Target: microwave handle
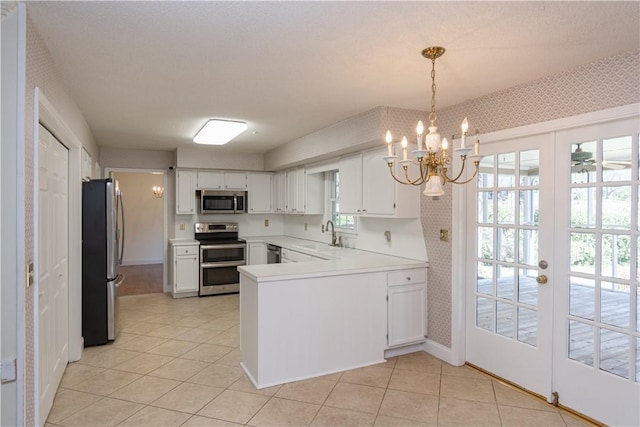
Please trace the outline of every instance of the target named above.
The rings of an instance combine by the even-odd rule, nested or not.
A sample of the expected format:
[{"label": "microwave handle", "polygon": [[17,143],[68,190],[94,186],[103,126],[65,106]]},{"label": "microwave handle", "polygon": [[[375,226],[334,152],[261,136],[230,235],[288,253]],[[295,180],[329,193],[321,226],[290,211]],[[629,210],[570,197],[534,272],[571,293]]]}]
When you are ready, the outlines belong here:
[{"label": "microwave handle", "polygon": [[234,193],[233,202],[234,204],[233,209],[234,213],[237,213],[238,209],[238,195]]}]

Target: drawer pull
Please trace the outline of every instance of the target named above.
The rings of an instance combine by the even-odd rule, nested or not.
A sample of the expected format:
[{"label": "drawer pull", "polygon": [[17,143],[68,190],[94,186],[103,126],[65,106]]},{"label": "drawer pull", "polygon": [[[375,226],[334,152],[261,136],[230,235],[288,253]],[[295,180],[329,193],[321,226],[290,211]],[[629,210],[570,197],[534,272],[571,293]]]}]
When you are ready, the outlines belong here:
[{"label": "drawer pull", "polygon": [[411,277],[409,276],[407,277],[406,278],[407,281],[411,281]]}]

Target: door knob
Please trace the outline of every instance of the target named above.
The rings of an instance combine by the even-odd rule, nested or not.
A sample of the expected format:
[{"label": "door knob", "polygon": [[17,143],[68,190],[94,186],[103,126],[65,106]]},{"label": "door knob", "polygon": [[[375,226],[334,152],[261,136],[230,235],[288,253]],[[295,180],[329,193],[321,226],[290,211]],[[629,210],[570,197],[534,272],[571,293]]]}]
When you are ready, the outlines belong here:
[{"label": "door knob", "polygon": [[543,260],[540,260],[538,264],[538,265],[541,269],[545,269],[549,266],[548,265],[547,261]]},{"label": "door knob", "polygon": [[548,279],[546,275],[540,275],[536,277],[536,282],[539,284],[546,284],[548,281]]}]

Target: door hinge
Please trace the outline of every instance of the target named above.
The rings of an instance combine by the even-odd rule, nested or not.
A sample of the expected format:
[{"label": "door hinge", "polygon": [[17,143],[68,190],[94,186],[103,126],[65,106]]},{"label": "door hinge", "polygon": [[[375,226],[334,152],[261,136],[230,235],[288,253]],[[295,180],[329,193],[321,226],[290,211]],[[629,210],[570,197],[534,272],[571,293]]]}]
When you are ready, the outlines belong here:
[{"label": "door hinge", "polygon": [[2,361],[0,365],[1,366],[0,371],[1,371],[0,375],[2,384],[16,381],[17,375],[16,359],[9,361]]}]

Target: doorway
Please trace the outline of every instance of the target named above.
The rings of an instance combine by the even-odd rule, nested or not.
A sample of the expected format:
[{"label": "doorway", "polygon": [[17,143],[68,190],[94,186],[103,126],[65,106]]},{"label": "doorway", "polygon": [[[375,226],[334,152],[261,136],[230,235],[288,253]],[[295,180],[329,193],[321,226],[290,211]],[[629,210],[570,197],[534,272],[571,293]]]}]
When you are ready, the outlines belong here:
[{"label": "doorway", "polygon": [[111,173],[111,177],[117,181],[123,196],[126,232],[123,262],[120,270],[125,276],[125,280],[120,289],[120,295],[134,295],[154,293],[162,293],[164,289],[164,264],[166,247],[164,235],[165,223],[165,172],[118,170]]},{"label": "doorway", "polygon": [[640,290],[639,283],[640,209],[638,117],[487,144],[476,187],[467,189],[467,229],[466,338],[466,360],[538,394],[607,424],[637,426],[640,422]]}]

